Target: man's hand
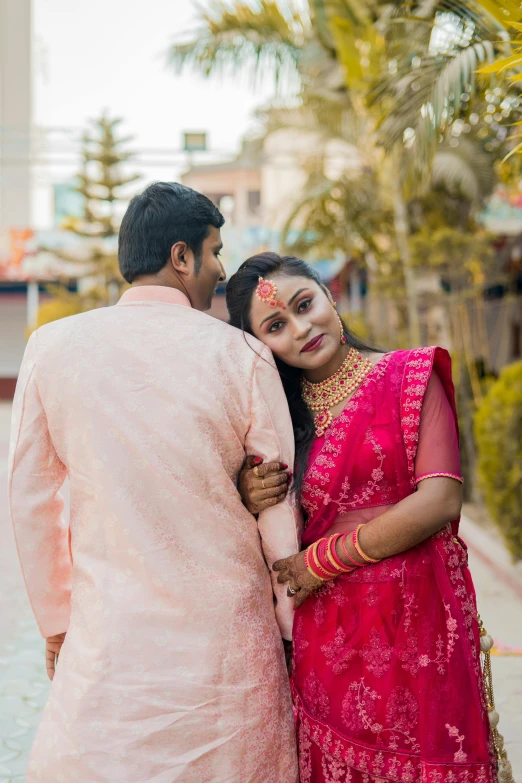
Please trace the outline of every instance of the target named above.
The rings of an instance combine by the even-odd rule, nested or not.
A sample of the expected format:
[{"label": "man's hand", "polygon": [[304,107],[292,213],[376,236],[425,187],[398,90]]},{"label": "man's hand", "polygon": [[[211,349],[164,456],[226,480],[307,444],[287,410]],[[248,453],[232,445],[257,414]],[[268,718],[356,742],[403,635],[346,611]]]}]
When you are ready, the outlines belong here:
[{"label": "man's hand", "polygon": [[260,458],[248,455],[239,477],[239,490],[243,503],[251,514],[257,515],[262,511],[281,502],[286,496],[288,489],[288,475],[286,471],[288,466],[278,462],[263,464]]},{"label": "man's hand", "polygon": [[281,584],[289,583],[289,595],[295,594],[295,605],[298,609],[307,597],[311,594],[315,592],[323,585],[323,581],[313,576],[306,568],[304,558],[304,552],[299,553],[278,561],[273,565],[273,570],[278,573],[277,581]]},{"label": "man's hand", "polygon": [[52,682],[55,674],[55,670],[61,648],[64,642],[66,634],[62,633],[46,638],[46,663],[47,675]]}]

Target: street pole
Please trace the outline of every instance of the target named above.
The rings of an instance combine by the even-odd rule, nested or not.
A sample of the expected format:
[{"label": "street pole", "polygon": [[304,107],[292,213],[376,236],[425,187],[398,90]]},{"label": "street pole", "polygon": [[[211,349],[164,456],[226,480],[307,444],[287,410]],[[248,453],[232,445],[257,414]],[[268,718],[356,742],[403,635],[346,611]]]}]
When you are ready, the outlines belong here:
[{"label": "street pole", "polygon": [[39,307],[39,286],[38,281],[32,280],[27,282],[27,297],[26,320],[28,329],[30,330],[34,329],[37,323],[37,315]]}]

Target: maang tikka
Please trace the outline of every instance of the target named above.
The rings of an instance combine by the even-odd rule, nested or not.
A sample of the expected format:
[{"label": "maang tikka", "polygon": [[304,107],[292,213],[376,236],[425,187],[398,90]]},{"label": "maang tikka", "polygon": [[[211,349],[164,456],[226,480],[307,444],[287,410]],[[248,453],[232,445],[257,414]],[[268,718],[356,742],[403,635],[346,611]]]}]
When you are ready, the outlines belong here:
[{"label": "maang tikka", "polygon": [[259,299],[274,308],[286,309],[286,305],[281,300],[277,299],[277,288],[273,281],[265,280],[261,277],[259,277],[259,282],[256,290],[256,294]]}]

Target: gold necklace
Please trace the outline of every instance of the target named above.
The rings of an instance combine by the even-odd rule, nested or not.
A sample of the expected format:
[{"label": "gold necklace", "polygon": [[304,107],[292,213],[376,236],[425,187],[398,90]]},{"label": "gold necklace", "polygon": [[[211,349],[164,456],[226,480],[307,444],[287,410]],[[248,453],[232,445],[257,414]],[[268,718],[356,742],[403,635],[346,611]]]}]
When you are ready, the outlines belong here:
[{"label": "gold necklace", "polygon": [[330,409],[351,395],[359,386],[374,366],[369,359],[363,358],[355,348],[351,348],[344,362],[336,373],[322,382],[312,383],[302,376],[301,381],[301,392],[304,400],[310,409],[316,413],[314,420],[317,437],[322,437],[333,420]]}]

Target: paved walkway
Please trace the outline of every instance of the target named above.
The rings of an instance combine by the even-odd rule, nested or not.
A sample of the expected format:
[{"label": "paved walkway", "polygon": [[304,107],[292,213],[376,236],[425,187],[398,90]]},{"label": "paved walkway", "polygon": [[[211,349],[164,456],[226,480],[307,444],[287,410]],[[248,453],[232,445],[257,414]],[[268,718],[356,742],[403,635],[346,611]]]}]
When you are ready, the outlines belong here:
[{"label": "paved walkway", "polygon": [[28,602],[17,558],[13,536],[7,516],[7,447],[10,406],[0,403],[0,783],[23,783],[28,753],[48,690],[49,685],[44,668],[43,643],[36,628]]},{"label": "paved walkway", "polygon": [[[7,519],[6,496],[7,441],[10,407],[0,403],[0,783],[23,783],[28,752],[49,687],[44,668],[43,643],[37,631],[25,593],[10,526]],[[503,653],[493,658],[495,693],[501,720],[499,727],[505,736],[517,783],[522,783],[522,584],[520,569],[512,569],[500,542],[465,518],[461,533],[470,546],[470,563],[477,591],[479,609],[486,627],[496,640],[496,646]]]}]

